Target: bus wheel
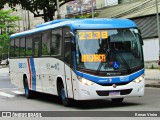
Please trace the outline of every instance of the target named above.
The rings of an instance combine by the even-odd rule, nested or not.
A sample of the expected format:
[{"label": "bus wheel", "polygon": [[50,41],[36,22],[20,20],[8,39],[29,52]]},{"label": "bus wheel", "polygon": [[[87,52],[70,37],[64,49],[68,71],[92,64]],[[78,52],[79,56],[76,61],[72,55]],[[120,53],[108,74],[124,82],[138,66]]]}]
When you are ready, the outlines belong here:
[{"label": "bus wheel", "polygon": [[32,92],[33,91],[29,90],[28,81],[26,77],[24,80],[24,85],[25,95],[29,100],[32,96]]},{"label": "bus wheel", "polygon": [[69,107],[71,104],[71,100],[67,97],[63,84],[61,87],[60,94],[61,100],[63,105],[67,107]]},{"label": "bus wheel", "polygon": [[125,98],[114,98],[113,97],[112,102],[118,103],[122,103],[124,99]]}]

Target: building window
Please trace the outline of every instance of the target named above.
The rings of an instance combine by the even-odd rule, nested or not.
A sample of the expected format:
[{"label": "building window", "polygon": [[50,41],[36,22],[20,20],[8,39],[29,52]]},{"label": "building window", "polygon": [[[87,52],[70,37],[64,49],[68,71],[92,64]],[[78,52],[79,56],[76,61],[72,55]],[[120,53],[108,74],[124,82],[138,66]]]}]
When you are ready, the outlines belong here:
[{"label": "building window", "polygon": [[45,32],[47,33],[42,33],[42,56],[46,56],[50,55],[50,47],[51,33],[49,32]]},{"label": "building window", "polygon": [[51,47],[51,55],[55,55],[58,56],[62,55],[62,30],[60,29],[56,30],[53,30],[52,33]]},{"label": "building window", "polygon": [[27,36],[26,39],[26,56],[32,56],[32,37],[31,36]]}]

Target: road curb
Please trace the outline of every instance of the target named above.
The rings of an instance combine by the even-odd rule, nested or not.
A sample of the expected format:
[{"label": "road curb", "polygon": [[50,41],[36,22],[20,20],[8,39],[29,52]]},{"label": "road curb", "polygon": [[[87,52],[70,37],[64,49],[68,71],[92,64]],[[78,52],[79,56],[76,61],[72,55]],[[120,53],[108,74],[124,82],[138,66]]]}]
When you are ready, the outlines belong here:
[{"label": "road curb", "polygon": [[159,80],[160,82],[160,78],[145,78],[145,80]]},{"label": "road curb", "polygon": [[149,87],[160,88],[160,84],[146,84],[145,87]]}]

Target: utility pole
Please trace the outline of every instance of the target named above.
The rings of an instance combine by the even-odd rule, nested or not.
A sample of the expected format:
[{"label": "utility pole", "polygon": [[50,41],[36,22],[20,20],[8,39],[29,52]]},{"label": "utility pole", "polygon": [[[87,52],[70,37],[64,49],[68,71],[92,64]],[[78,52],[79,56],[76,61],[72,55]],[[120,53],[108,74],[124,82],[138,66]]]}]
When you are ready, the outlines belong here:
[{"label": "utility pole", "polygon": [[23,31],[25,31],[25,26],[24,19],[23,8],[21,12],[22,12],[22,21],[23,27]]},{"label": "utility pole", "polygon": [[91,0],[92,8],[92,18],[94,18],[94,9],[93,0]]},{"label": "utility pole", "polygon": [[20,32],[20,20],[18,20],[18,31],[16,32]]},{"label": "utility pole", "polygon": [[157,0],[156,1],[156,13],[157,21],[158,33],[159,45],[159,61],[160,59],[160,25],[159,22],[160,24],[159,19],[159,15],[158,4]]},{"label": "utility pole", "polygon": [[61,18],[60,14],[59,1],[60,0],[56,0],[57,2],[57,19],[60,19]]},{"label": "utility pole", "polygon": [[28,13],[27,17],[28,15],[28,30],[30,30],[30,19],[29,10],[27,11]]},{"label": "utility pole", "polygon": [[27,16],[26,9],[24,10],[25,14],[25,27],[27,31]]}]

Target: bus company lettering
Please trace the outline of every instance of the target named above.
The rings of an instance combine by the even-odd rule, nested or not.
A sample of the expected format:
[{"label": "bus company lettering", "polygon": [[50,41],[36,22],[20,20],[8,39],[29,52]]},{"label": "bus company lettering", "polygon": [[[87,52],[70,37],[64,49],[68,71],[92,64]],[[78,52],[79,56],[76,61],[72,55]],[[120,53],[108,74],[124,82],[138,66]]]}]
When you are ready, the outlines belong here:
[{"label": "bus company lettering", "polygon": [[27,68],[27,67],[26,63],[18,63],[18,68]]},{"label": "bus company lettering", "polygon": [[109,76],[120,75],[122,74],[119,72],[115,72],[117,73],[108,73],[105,75]]},{"label": "bus company lettering", "polygon": [[48,64],[47,62],[46,67],[49,71],[51,67],[50,63],[49,62]]},{"label": "bus company lettering", "polygon": [[107,78],[109,79],[104,79],[98,81],[102,83],[105,82],[112,82],[112,78]]},{"label": "bus company lettering", "polygon": [[60,70],[59,63],[54,64],[56,65],[51,65],[51,68],[55,68],[54,69],[59,71]]},{"label": "bus company lettering", "polygon": [[120,77],[120,81],[129,81],[129,77],[127,76],[123,76],[125,77]]},{"label": "bus company lettering", "polygon": [[50,65],[52,64],[48,63],[47,62],[46,67],[49,71],[51,68],[52,68],[59,71],[60,70],[59,65],[59,63],[54,64],[56,65]]},{"label": "bus company lettering", "polygon": [[104,54],[83,54],[81,58],[81,62],[106,62],[106,55]]}]

